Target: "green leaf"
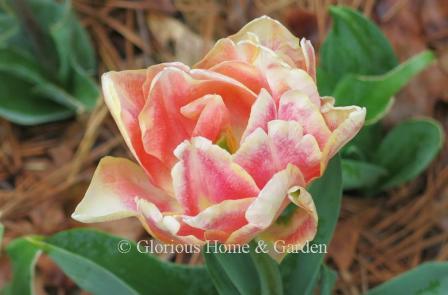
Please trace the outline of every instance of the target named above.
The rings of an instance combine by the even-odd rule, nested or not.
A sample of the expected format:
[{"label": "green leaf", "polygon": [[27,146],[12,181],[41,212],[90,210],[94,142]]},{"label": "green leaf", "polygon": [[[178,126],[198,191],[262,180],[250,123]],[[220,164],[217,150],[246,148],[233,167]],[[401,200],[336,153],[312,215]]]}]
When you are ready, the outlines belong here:
[{"label": "green leaf", "polygon": [[60,68],[59,69],[59,74],[66,80],[68,80],[72,70],[73,65],[79,67],[88,73],[85,75],[93,74],[95,66],[95,60],[94,51],[87,33],[77,20],[71,9],[70,1],[64,1],[63,3],[54,8],[54,13],[58,15],[58,19],[49,28],[51,37],[52,37],[58,52]]},{"label": "green leaf", "polygon": [[341,106],[356,105],[366,107],[367,111],[366,118],[366,124],[372,124],[383,118],[392,105],[393,101],[392,97],[416,75],[434,61],[434,54],[429,51],[424,51],[405,62],[384,75],[378,76],[366,76],[348,75],[338,83],[333,94],[336,99],[336,104]]},{"label": "green leaf", "polygon": [[387,175],[387,170],[382,167],[376,165],[371,163],[348,159],[343,159],[342,164],[343,186],[345,190],[354,189],[368,188],[373,186],[378,183],[379,179]]},{"label": "green leaf", "polygon": [[441,295],[448,294],[448,263],[444,262],[431,262],[420,265],[416,268],[405,273],[369,291],[366,295],[394,295],[398,294],[419,295]]},{"label": "green leaf", "polygon": [[82,68],[89,76],[95,74],[96,65],[96,61],[95,52],[89,35],[82,25],[77,19],[73,13],[71,15],[70,21],[72,28],[72,38],[71,42],[72,52],[72,61]]},{"label": "green leaf", "polygon": [[[11,103],[7,102],[3,106],[4,97],[0,98],[0,115],[19,124],[37,124],[69,117],[65,114],[81,113],[94,108],[99,94],[99,89],[90,76],[94,71],[95,65],[95,55],[87,34],[76,18],[71,9],[70,1],[59,2],[51,0],[28,0],[18,1],[6,0],[1,3],[0,22],[8,23],[15,19],[15,25],[9,25],[13,34],[3,38],[4,43],[0,45],[0,71],[6,75],[13,75],[15,80],[19,79],[32,84],[28,91],[28,95],[19,97],[19,103]],[[52,109],[45,115],[44,110],[49,109],[48,105],[65,109],[63,116],[54,115]],[[37,99],[53,100],[56,104],[43,103],[43,107],[33,108],[40,102],[31,102]],[[8,99],[16,99],[13,91],[7,94]],[[21,106],[28,103],[27,110]],[[37,118],[32,118],[35,111]]]},{"label": "green leaf", "polygon": [[12,42],[10,45],[16,48],[22,48],[22,43],[27,43],[26,47],[39,63],[41,67],[50,73],[54,73],[58,69],[57,58],[57,53],[53,42],[48,31],[48,24],[52,22],[56,16],[52,8],[57,4],[53,1],[43,0],[40,1],[34,0],[17,1],[5,0],[9,4],[21,28],[17,37],[8,40]]},{"label": "green leaf", "polygon": [[31,83],[43,83],[46,81],[42,76],[46,74],[42,70],[40,66],[33,57],[28,55],[27,53],[20,50],[9,48],[0,48],[0,69],[5,75],[12,74],[25,80]]},{"label": "green leaf", "polygon": [[388,40],[376,25],[360,13],[352,9],[338,6],[332,6],[330,10],[333,20],[333,25],[320,51],[320,65],[318,74],[319,89],[322,95],[331,95],[339,80],[348,74],[375,75],[380,75],[392,69],[398,65],[397,59]]},{"label": "green leaf", "polygon": [[31,248],[39,248],[45,253],[75,282],[82,288],[94,294],[214,294],[215,290],[208,278],[206,270],[202,267],[193,267],[164,262],[155,257],[140,252],[135,243],[128,241],[124,242],[129,246],[129,253],[120,253],[118,249],[119,244],[126,240],[96,231],[85,229],[76,229],[59,233],[46,239],[31,237],[20,239]]},{"label": "green leaf", "polygon": [[206,262],[207,268],[220,294],[240,294],[244,295],[253,294],[260,294],[260,282],[256,268],[251,258],[250,254],[240,253],[214,253],[215,250],[210,246],[211,251],[202,251]]},{"label": "green leaf", "polygon": [[53,102],[38,94],[33,91],[33,84],[24,81],[12,75],[4,74],[4,72],[0,71],[2,78],[0,81],[0,116],[5,118],[15,123],[25,125],[31,125],[44,123],[67,118],[73,115],[73,111],[67,109],[67,108]]},{"label": "green leaf", "polygon": [[100,94],[97,84],[93,81],[84,68],[83,68],[74,61],[72,61],[72,69],[73,69],[69,87],[69,90],[72,95],[78,99],[87,110],[91,110],[95,107],[96,103],[96,98],[98,98]]},{"label": "green leaf", "polygon": [[264,253],[255,253],[256,246],[255,242],[251,242],[247,250],[251,253],[215,253],[217,249],[211,244],[205,247],[203,253],[209,273],[220,295],[221,294],[236,294],[247,295],[252,294],[256,295],[260,294],[265,295],[279,295],[283,294],[283,289],[278,264],[268,255]]},{"label": "green leaf", "polygon": [[[324,175],[313,182],[309,190],[314,200],[319,218],[318,230],[315,238],[310,244],[310,246],[315,245],[320,248],[327,248],[332,236],[338,219],[342,194],[342,182],[340,158],[338,156],[331,160]],[[315,285],[319,276],[319,272],[324,259],[325,253],[296,253],[287,255],[280,266],[284,286],[285,294],[296,295],[299,289],[301,294],[312,294]]]},{"label": "green leaf", "polygon": [[61,105],[78,113],[85,111],[85,107],[78,99],[74,97],[69,93],[65,91],[65,89],[59,87],[51,83],[42,83],[37,85],[33,88],[33,92],[41,96],[45,99],[51,100]]},{"label": "green leaf", "polygon": [[95,105],[95,100],[92,100],[92,97],[97,97],[99,94],[96,84],[91,80],[80,66],[74,65],[72,92],[74,92],[74,97],[69,93],[58,85],[47,79],[46,75],[35,61],[25,53],[15,49],[6,48],[0,50],[0,71],[12,74],[36,85],[33,89],[35,94],[40,94],[45,99],[50,99],[59,104],[79,113],[85,110],[86,106],[91,110]]},{"label": "green leaf", "polygon": [[329,295],[333,294],[333,289],[337,279],[337,272],[332,269],[326,265],[324,263],[321,268],[321,273],[320,294],[323,295]]},{"label": "green leaf", "polygon": [[261,289],[261,295],[279,295],[283,294],[283,286],[278,264],[273,260],[270,256],[263,253],[255,253],[253,250],[251,253],[252,258],[257,270],[258,276],[260,277]]},{"label": "green leaf", "polygon": [[63,1],[60,6],[54,8],[54,12],[59,18],[49,26],[49,33],[51,37],[57,51],[58,57],[59,66],[58,71],[58,75],[65,81],[69,80],[70,71],[72,47],[71,39],[72,35],[72,28],[70,20],[71,15],[70,6],[68,1]]},{"label": "green leaf", "polygon": [[6,41],[17,33],[19,29],[19,27],[14,17],[3,12],[2,13],[1,7],[1,3],[0,6],[0,28],[2,28],[1,32],[0,33],[0,47],[3,47],[2,46]]},{"label": "green leaf", "polygon": [[8,254],[12,262],[12,270],[13,276],[12,281],[8,287],[6,293],[13,295],[15,294],[28,295],[34,294],[33,286],[33,282],[35,271],[35,264],[41,252],[39,248],[31,244],[28,239],[40,239],[37,237],[31,237],[27,238],[23,238],[12,241],[8,246],[7,249]]},{"label": "green leaf", "polygon": [[388,176],[383,178],[382,189],[389,189],[414,178],[424,171],[438,153],[443,145],[444,135],[443,129],[437,121],[428,118],[426,119],[413,119],[401,123],[390,131],[381,143],[375,156],[373,162],[386,168],[389,172]]},{"label": "green leaf", "polygon": [[208,272],[219,294],[224,295],[238,295],[240,294],[235,284],[229,276],[225,270],[224,266],[221,265],[220,259],[213,253],[209,253],[203,252],[203,256],[204,256]]},{"label": "green leaf", "polygon": [[348,158],[362,161],[367,162],[371,162],[377,150],[380,143],[384,137],[383,127],[379,123],[367,126],[364,126],[356,136],[343,148],[341,153],[343,158]]}]

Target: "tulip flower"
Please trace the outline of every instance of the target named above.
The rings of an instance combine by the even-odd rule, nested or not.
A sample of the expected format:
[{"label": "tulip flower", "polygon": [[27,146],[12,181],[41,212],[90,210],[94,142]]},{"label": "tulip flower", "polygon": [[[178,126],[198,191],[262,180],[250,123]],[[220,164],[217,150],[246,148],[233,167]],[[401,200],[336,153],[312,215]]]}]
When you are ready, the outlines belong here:
[{"label": "tulip flower", "polygon": [[[315,55],[311,43],[305,39],[299,40],[277,21],[265,16],[251,21],[236,34],[218,41],[208,54],[192,68],[178,62],[158,64],[146,69],[106,73],[101,77],[105,101],[137,163],[122,158],[106,157],[101,160],[85,195],[73,214],[73,218],[82,222],[102,222],[133,216],[138,218],[149,233],[163,242],[202,245],[208,241],[218,241],[225,244],[243,244],[255,239],[262,240],[272,246],[276,240],[299,249],[315,237],[318,219],[312,196],[307,191],[307,185],[323,174],[329,161],[363,126],[366,110],[357,106],[335,107],[333,97],[320,97],[316,85]],[[293,206],[287,217],[279,219],[287,206]],[[269,252],[275,258],[280,261],[285,254]]]}]

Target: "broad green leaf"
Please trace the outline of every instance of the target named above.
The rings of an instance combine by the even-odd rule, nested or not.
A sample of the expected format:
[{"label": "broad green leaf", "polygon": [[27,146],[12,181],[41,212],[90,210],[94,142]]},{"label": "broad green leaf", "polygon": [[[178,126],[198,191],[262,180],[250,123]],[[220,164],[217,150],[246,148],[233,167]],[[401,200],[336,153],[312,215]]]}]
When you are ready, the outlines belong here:
[{"label": "broad green leaf", "polygon": [[47,79],[48,78],[33,58],[29,57],[27,54],[15,49],[8,48],[0,49],[0,71],[7,73],[13,74],[31,83],[36,84],[33,90],[36,95],[39,94],[44,98],[50,99],[59,104],[79,113],[85,110],[86,108],[91,109],[95,106],[95,100],[92,100],[92,97],[97,97],[99,94],[96,84],[91,80],[80,66],[76,65],[73,68],[73,73],[72,78],[73,82],[71,86],[73,94],[72,95],[58,85]]},{"label": "broad green leaf", "polygon": [[[202,267],[180,265],[161,261],[157,258],[147,254],[141,253],[137,250],[136,244],[131,242],[130,252],[125,254],[120,253],[117,248],[120,238],[94,231],[78,229],[64,232],[55,235],[40,244],[45,253],[49,255],[75,282],[88,291],[97,294],[194,294],[213,294],[215,291],[208,277],[206,270]],[[117,292],[122,288],[123,292]],[[101,285],[97,281],[101,281]]]},{"label": "broad green leaf", "polygon": [[[315,203],[319,219],[318,230],[315,239],[310,243],[310,247],[316,245],[324,250],[328,246],[334,231],[338,219],[342,194],[342,182],[340,158],[338,156],[331,160],[324,175],[320,178],[314,181],[309,189]],[[325,253],[297,253],[287,255],[280,266],[285,294],[297,295],[298,294],[312,294],[318,278],[320,269],[324,259]]]},{"label": "broad green leaf", "polygon": [[61,105],[78,113],[85,111],[85,106],[76,98],[69,93],[65,91],[65,89],[59,87],[51,83],[42,83],[35,86],[33,92],[39,95],[45,99],[51,100]]},{"label": "broad green leaf", "polygon": [[[50,33],[58,52],[59,60],[59,73],[63,78],[63,80],[70,80],[70,75],[74,65],[84,70],[92,74],[95,67],[95,58],[93,48],[86,32],[80,25],[72,11],[70,1],[65,1],[53,9],[54,13],[58,15],[58,20],[51,24]],[[88,75],[87,73],[83,75]]]},{"label": "broad green leaf", "polygon": [[278,265],[271,257],[264,253],[255,253],[256,243],[251,241],[250,246],[250,253],[216,253],[215,249],[212,244],[204,249],[203,254],[205,258],[207,267],[215,286],[220,294],[227,294],[256,295],[260,294],[264,295],[279,295],[283,294],[282,287],[282,283]]},{"label": "broad green leaf", "polygon": [[260,281],[261,295],[279,295],[283,294],[283,289],[282,280],[280,272],[278,263],[273,260],[270,256],[264,253],[255,253],[256,246],[255,242],[251,242],[251,256],[259,277]]},{"label": "broad green leaf", "polygon": [[379,124],[368,125],[370,126],[364,126],[356,136],[343,148],[341,153],[343,158],[348,158],[366,162],[371,162],[378,148],[380,143],[384,137],[383,127]]},{"label": "broad green leaf", "polygon": [[386,168],[389,172],[388,176],[382,179],[382,188],[387,189],[398,185],[414,178],[424,171],[440,150],[443,144],[444,137],[444,133],[440,123],[432,119],[413,119],[401,123],[390,131],[381,143],[373,161],[375,164]]},{"label": "broad green leaf", "polygon": [[4,72],[0,71],[2,78],[0,81],[0,116],[18,124],[27,125],[31,125],[44,123],[67,118],[73,115],[73,111],[67,109],[67,108],[57,104],[33,92],[33,84],[27,82],[19,79],[12,75],[4,74]]},{"label": "broad green leaf", "polygon": [[[225,270],[224,266],[221,265],[220,259],[214,253],[210,253],[202,252],[205,259],[207,270],[213,282],[215,287],[219,294],[224,295],[238,295],[240,294],[235,284],[229,276]],[[257,281],[254,283],[258,283]]]},{"label": "broad green leaf", "polygon": [[68,1],[63,1],[59,6],[55,7],[53,11],[59,17],[56,21],[50,25],[49,29],[49,33],[52,39],[58,54],[58,59],[59,63],[58,74],[62,79],[64,81],[68,81],[71,69],[71,62],[72,44],[71,40],[72,36],[72,28],[70,20],[71,16],[70,6]]},{"label": "broad green leaf", "polygon": [[33,57],[26,53],[20,50],[11,48],[0,48],[0,69],[3,73],[3,75],[12,74],[18,77],[31,83],[35,83],[37,84],[46,82],[43,77],[45,74],[40,66]]},{"label": "broad green leaf", "polygon": [[[135,243],[128,241],[129,253],[120,253],[118,249],[119,243],[124,243],[121,238],[112,236],[97,231],[85,229],[76,229],[59,233],[46,239],[42,238],[30,237],[23,238],[17,241],[25,244],[31,249],[40,249],[46,254],[76,283],[85,290],[94,294],[214,294],[216,291],[211,283],[206,270],[202,267],[185,266],[161,261],[157,258],[139,251]],[[14,277],[14,282],[25,285],[25,279],[19,282]],[[16,260],[22,258],[12,257]]]},{"label": "broad green leaf", "polygon": [[[26,81],[17,83],[31,83],[27,95],[19,98],[17,103],[6,102],[3,106],[4,97],[0,97],[0,115],[19,124],[35,124],[58,120],[83,111],[93,109],[99,94],[99,90],[96,84],[89,75],[94,72],[95,64],[95,55],[86,32],[81,26],[71,9],[70,1],[36,0],[30,0],[18,1],[6,0],[0,3],[0,23],[15,20],[15,26],[10,25],[12,33],[1,40],[5,41],[0,45],[0,71],[5,75],[14,75],[14,81],[18,78]],[[55,115],[54,110],[49,109],[49,105],[64,109],[64,116]],[[40,102],[31,102],[35,100],[45,99],[54,101],[56,105],[41,101],[42,107],[33,108]],[[14,99],[14,91],[7,94],[8,99]],[[27,110],[21,106],[28,104]],[[36,118],[32,118],[35,112]]]},{"label": "broad green leaf", "polygon": [[357,189],[368,188],[373,186],[377,184],[380,178],[387,175],[387,170],[382,167],[376,165],[371,163],[348,159],[343,159],[342,162],[343,188],[347,190],[352,189]]},{"label": "broad green leaf", "polygon": [[394,295],[398,294],[417,295],[443,295],[448,294],[448,262],[429,262],[421,265],[369,291],[366,295]]},{"label": "broad green leaf", "polygon": [[7,40],[18,32],[19,28],[19,27],[16,21],[12,16],[2,12],[1,7],[1,3],[0,6],[0,28],[3,28],[0,32],[0,47],[1,49],[3,43],[7,41]]},{"label": "broad green leaf", "polygon": [[73,60],[72,63],[72,73],[69,88],[70,93],[79,100],[82,104],[87,110],[91,110],[95,107],[96,103],[96,98],[99,97],[100,93],[97,85],[88,74],[86,70],[79,65]]},{"label": "broad green leaf", "polygon": [[28,43],[27,47],[40,63],[41,67],[51,74],[58,69],[57,53],[54,42],[52,40],[48,31],[49,24],[57,17],[52,8],[57,5],[55,1],[45,0],[37,0],[15,1],[7,0],[14,13],[21,27],[18,38],[9,40],[14,42],[10,44],[16,48],[21,48],[20,44],[15,42]]},{"label": "broad green leaf", "polygon": [[[6,290],[6,294],[15,295],[13,294],[29,295],[34,294],[33,282],[35,271],[35,265],[41,251],[39,248],[29,243],[28,238],[23,238],[12,241],[7,247],[7,251],[12,263],[12,272],[13,276],[10,284]],[[29,239],[40,239],[37,237],[29,237]]]},{"label": "broad green leaf", "polygon": [[378,76],[366,76],[348,75],[338,83],[333,94],[336,99],[336,104],[341,106],[356,105],[366,107],[367,111],[366,118],[366,124],[371,124],[376,122],[382,118],[387,113],[393,102],[392,97],[416,75],[434,61],[434,54],[429,51],[424,51],[405,62],[384,75]]},{"label": "broad green leaf", "polygon": [[245,253],[214,253],[214,250],[208,251],[204,249],[203,254],[205,258],[207,267],[214,282],[220,294],[234,294],[235,289],[237,293],[243,295],[256,294],[260,294],[260,280],[255,266],[250,255]]},{"label": "broad green leaf", "polygon": [[333,289],[337,279],[337,272],[332,269],[323,263],[321,268],[320,289],[320,294],[323,295],[329,295],[333,294]]},{"label": "broad green leaf", "polygon": [[381,75],[399,65],[397,59],[388,40],[381,31],[375,24],[360,13],[350,8],[338,6],[334,6],[329,9],[332,16],[333,22],[332,28],[324,42],[320,51],[320,65],[318,73],[319,89],[322,95],[331,95],[339,80],[348,74],[373,75]]},{"label": "broad green leaf", "polygon": [[96,62],[95,52],[90,38],[86,30],[81,25],[79,21],[72,15],[71,19],[72,27],[72,61],[78,65],[89,75],[95,74]]}]

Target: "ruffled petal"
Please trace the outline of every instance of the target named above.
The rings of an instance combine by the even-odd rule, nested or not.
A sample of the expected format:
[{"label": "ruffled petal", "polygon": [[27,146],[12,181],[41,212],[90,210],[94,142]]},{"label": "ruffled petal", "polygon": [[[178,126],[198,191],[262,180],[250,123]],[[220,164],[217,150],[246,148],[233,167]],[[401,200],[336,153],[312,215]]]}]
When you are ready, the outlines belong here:
[{"label": "ruffled petal", "polygon": [[144,83],[142,87],[143,92],[143,96],[146,100],[147,99],[153,83],[155,77],[163,70],[168,67],[175,68],[177,68],[182,71],[187,72],[191,69],[186,65],[180,62],[170,62],[168,63],[163,63],[151,66],[146,70],[146,78]]},{"label": "ruffled petal", "polygon": [[209,139],[215,141],[218,137],[223,129],[230,128],[229,113],[220,95],[206,95],[184,106],[180,110],[181,114],[187,118],[194,120],[196,124],[192,132],[192,137],[201,136]]},{"label": "ruffled petal", "polygon": [[235,162],[243,167],[252,177],[261,189],[272,178],[275,173],[286,168],[288,164],[292,164],[299,168],[305,178],[306,184],[312,179],[320,175],[320,164],[322,156],[318,145],[313,136],[309,135],[302,136],[302,127],[296,121],[285,121],[275,120],[268,123],[268,135],[260,128],[250,134],[233,157]]},{"label": "ruffled petal", "polygon": [[300,251],[308,242],[313,240],[317,231],[318,218],[315,206],[311,196],[303,187],[297,186],[291,188],[288,192],[288,197],[293,203],[292,207],[287,209],[292,209],[292,211],[286,212],[285,216],[281,216],[268,228],[259,235],[258,235],[257,239],[262,240],[268,245],[268,250],[271,257],[280,262],[289,251]]},{"label": "ruffled petal", "polygon": [[304,58],[300,49],[300,41],[285,27],[279,22],[267,16],[263,16],[253,20],[247,24],[237,33],[228,38],[236,42],[248,40],[262,45],[272,50],[282,58],[286,62],[292,66],[305,69]]},{"label": "ruffled petal", "polygon": [[316,62],[314,49],[310,41],[303,38],[300,42],[304,58],[305,59],[306,69],[309,75],[316,81]]},{"label": "ruffled petal", "polygon": [[187,118],[180,113],[180,108],[201,96],[193,97],[191,91],[191,87],[193,80],[186,72],[174,67],[165,67],[162,71],[157,74],[151,85],[146,104],[142,108],[138,116],[139,126],[141,130],[143,143],[146,152],[150,154],[171,166],[174,160],[172,153],[174,149],[180,142],[189,137],[194,127],[195,122]]},{"label": "ruffled petal", "polygon": [[245,138],[258,128],[264,129],[267,133],[268,122],[275,120],[277,116],[277,112],[275,103],[269,92],[264,89],[262,89],[259,94],[256,101],[252,106],[251,110],[250,115],[246,129],[243,134],[241,141],[241,143],[244,142]]},{"label": "ruffled petal", "polygon": [[322,170],[324,170],[328,162],[342,147],[354,137],[360,130],[363,127],[366,113],[366,109],[357,106],[333,107],[334,99],[330,98],[325,98],[324,103],[321,109],[322,114],[328,127],[331,131],[331,135],[329,137],[323,150]]},{"label": "ruffled petal", "polygon": [[136,216],[138,212],[135,200],[140,199],[147,200],[163,212],[180,212],[180,207],[176,200],[161,190],[152,185],[146,173],[136,164],[126,159],[110,157],[104,157],[100,162],[95,172],[90,185],[83,199],[76,208],[72,216],[75,219],[82,222],[99,222],[119,219],[131,216]]},{"label": "ruffled petal", "polygon": [[283,169],[289,162],[299,168],[305,179],[305,182],[308,183],[313,179],[321,175],[320,167],[320,163],[322,159],[322,154],[315,137],[309,134],[303,134],[303,129],[296,121],[288,121],[276,120],[269,123],[268,129],[268,133],[274,145],[276,154]]},{"label": "ruffled petal", "polygon": [[185,214],[193,216],[212,205],[219,203],[225,200],[233,200],[254,197],[258,194],[259,190],[252,178],[243,168],[233,162],[231,156],[228,152],[204,138],[200,137],[196,137],[190,141],[185,141],[176,148],[175,152],[176,156],[179,160],[172,169],[173,184],[176,197],[184,209]]},{"label": "ruffled petal", "polygon": [[[178,233],[186,234],[193,233],[203,240],[218,241],[222,243],[226,243],[229,236],[235,231],[246,225],[247,221],[245,215],[247,209],[256,198],[245,198],[247,199],[231,200],[225,200],[218,204],[213,205],[207,208],[195,216],[182,216],[182,222],[187,225]],[[197,231],[198,228],[200,232]]]},{"label": "ruffled petal", "polygon": [[303,176],[298,168],[289,164],[287,168],[275,174],[269,182],[265,186],[254,201],[248,208],[245,214],[247,224],[231,234],[226,243],[245,243],[251,240],[258,234],[270,226],[278,217],[288,204],[290,202],[288,198],[288,190],[292,187],[299,185],[304,185],[304,181]]},{"label": "ruffled petal", "polygon": [[[143,107],[146,99],[143,92],[143,88],[147,75],[147,70],[135,70],[136,71],[109,72],[102,75],[102,84],[105,101],[125,141],[134,156],[142,166],[150,177],[153,183],[157,186],[165,189],[169,189],[171,182],[169,170],[163,162],[146,152],[143,146],[138,120],[138,115]],[[148,70],[152,73],[160,69],[160,67]]]},{"label": "ruffled petal", "polygon": [[178,234],[181,227],[180,222],[176,218],[169,214],[163,214],[153,203],[139,198],[136,202],[139,213],[138,217],[146,230],[155,238],[165,243],[174,244],[203,245],[205,242],[194,235],[190,233],[182,235]]},{"label": "ruffled petal", "polygon": [[240,50],[235,43],[231,40],[227,38],[224,38],[217,41],[213,48],[206,54],[204,58],[194,65],[194,68],[203,69],[208,69],[223,62],[230,61],[245,61],[246,59],[244,55],[242,55]]},{"label": "ruffled petal", "polygon": [[[203,97],[210,94],[215,94],[220,96],[226,107],[232,115],[229,121],[233,131],[241,136],[244,127],[250,112],[250,107],[255,99],[255,94],[242,84],[221,74],[204,70],[193,70],[186,72],[175,67],[165,67],[153,80],[147,101],[139,115],[139,125],[142,132],[143,144],[146,152],[166,163],[170,168],[176,161],[173,151],[178,144],[194,135],[194,133],[204,129],[204,124],[213,125],[214,121],[204,122],[210,118],[210,113],[203,114],[204,116],[187,116],[181,112],[182,108]],[[216,101],[210,107],[223,115],[224,109]],[[213,113],[209,107],[201,110]],[[198,126],[194,117],[201,119]],[[216,137],[217,130],[213,130],[212,135]]]},{"label": "ruffled petal", "polygon": [[281,96],[278,114],[278,118],[282,120],[293,120],[298,122],[302,126],[304,134],[309,134],[316,138],[320,148],[323,149],[330,136],[331,132],[327,126],[325,120],[322,115],[320,108],[315,105],[306,94],[296,90],[290,90]]},{"label": "ruffled petal", "polygon": [[271,179],[273,175],[281,169],[279,161],[271,139],[268,136],[261,128],[258,128],[247,137],[244,142],[233,156],[234,162],[244,168],[251,176],[259,187],[263,188],[266,183]]},{"label": "ruffled petal", "polygon": [[251,64],[244,61],[224,61],[210,68],[209,70],[219,73],[232,78],[238,81],[247,87],[255,93],[259,93],[262,88],[269,89],[269,85],[265,77],[262,72],[258,68]]},{"label": "ruffled petal", "polygon": [[308,73],[304,71],[299,69],[295,69],[287,68],[283,66],[276,66],[266,71],[266,76],[271,89],[272,96],[278,101],[282,95],[291,90],[296,90],[308,96],[308,100],[312,103],[318,108],[320,107],[320,96],[318,92],[317,87],[314,80]]}]

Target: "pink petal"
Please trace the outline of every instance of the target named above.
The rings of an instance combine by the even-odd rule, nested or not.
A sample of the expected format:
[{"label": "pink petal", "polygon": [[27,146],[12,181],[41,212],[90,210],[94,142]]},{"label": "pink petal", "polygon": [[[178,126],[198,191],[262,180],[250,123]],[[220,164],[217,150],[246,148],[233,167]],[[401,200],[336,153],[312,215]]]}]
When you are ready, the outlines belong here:
[{"label": "pink petal", "polygon": [[244,142],[233,156],[234,162],[244,168],[252,177],[258,186],[258,187],[263,188],[266,183],[271,179],[273,175],[281,169],[280,165],[271,140],[263,130],[260,128],[252,132],[251,135],[246,138]]},{"label": "pink petal", "polygon": [[322,154],[315,138],[309,134],[302,135],[303,133],[302,128],[296,121],[286,121],[276,120],[269,123],[269,135],[274,145],[276,154],[281,164],[281,167],[285,167],[289,163],[293,164],[298,167],[304,176],[306,184],[316,177],[320,176],[320,163],[322,159]]},{"label": "pink petal", "polygon": [[138,217],[146,230],[155,238],[165,243],[174,244],[201,245],[205,242],[199,239],[191,233],[182,235],[178,234],[182,225],[176,218],[171,215],[163,213],[152,203],[145,200],[140,199],[136,201],[139,213]]},{"label": "pink petal", "polygon": [[252,106],[248,123],[246,129],[243,134],[241,141],[242,143],[245,139],[245,138],[258,128],[260,128],[267,131],[268,123],[269,122],[276,119],[277,113],[275,103],[268,91],[262,89],[259,94],[256,101]]},{"label": "pink petal", "polygon": [[[182,211],[176,200],[161,190],[152,185],[146,173],[136,164],[126,159],[121,158],[105,157],[100,162],[94,175],[90,185],[82,201],[79,203],[72,216],[76,220],[86,223],[108,221],[115,220],[132,216],[136,216],[140,218],[140,212],[138,208],[138,201],[144,201],[149,203],[159,211],[166,213],[173,213]],[[153,228],[145,223],[145,227],[149,227],[151,233]],[[161,237],[160,233],[155,236]]]},{"label": "pink petal", "polygon": [[320,96],[318,92],[317,87],[313,79],[306,71],[299,69],[293,69],[286,67],[282,66],[278,66],[265,71],[272,95],[277,102],[281,96],[290,90],[297,90],[308,96],[308,98],[316,107],[320,107]]},{"label": "pink petal", "polygon": [[326,98],[322,107],[322,113],[327,125],[332,132],[330,137],[329,137],[323,150],[323,160],[321,169],[325,169],[327,163],[342,147],[354,137],[360,130],[363,127],[366,113],[366,109],[355,106],[339,107],[333,107],[334,101],[335,100]]},{"label": "pink petal", "polygon": [[[243,126],[247,123],[250,107],[256,97],[249,89],[240,83],[230,78],[217,73],[204,70],[192,70],[187,73],[175,67],[167,67],[154,78],[149,94],[148,100],[139,115],[139,121],[142,132],[144,148],[150,154],[164,162],[170,167],[176,162],[173,151],[178,144],[204,129],[204,124],[213,124],[209,120],[211,112],[218,111],[223,117],[224,108],[215,103],[208,108],[203,108],[206,113],[202,116],[197,117],[202,120],[199,124],[193,119],[183,115],[181,109],[196,100],[210,94],[215,94],[221,97],[226,107],[231,114],[230,123],[235,132],[242,133]],[[215,137],[218,132],[215,128],[210,134]]]},{"label": "pink petal", "polygon": [[151,66],[147,69],[146,74],[146,79],[142,87],[143,93],[145,100],[147,99],[155,77],[164,69],[169,67],[173,68],[177,68],[187,73],[190,69],[188,66],[182,63],[178,62],[171,62],[169,63],[163,63]]},{"label": "pink petal", "polygon": [[225,200],[233,200],[253,197],[258,194],[258,188],[253,180],[248,173],[238,165],[232,162],[231,155],[226,151],[202,137],[196,137],[191,140],[191,142],[185,141],[176,148],[175,152],[176,156],[179,160],[172,169],[173,185],[176,197],[185,210],[185,214],[193,216],[212,205],[219,203]]},{"label": "pink petal", "polygon": [[300,48],[300,41],[286,28],[279,22],[266,16],[262,16],[253,20],[247,24],[237,33],[229,37],[229,38],[237,43],[241,41],[248,40],[255,42],[272,50],[278,55],[282,57],[284,61],[288,63],[292,66],[298,67],[304,69],[303,57]]},{"label": "pink petal", "polygon": [[266,88],[269,89],[269,86],[262,72],[257,68],[255,66],[243,61],[224,61],[210,68],[210,70],[224,75],[232,78],[241,83],[247,87],[255,93],[259,93],[262,88]]},{"label": "pink petal", "polygon": [[286,249],[291,248],[289,249],[299,250],[303,248],[308,242],[313,240],[317,231],[317,226],[318,218],[315,206],[311,196],[303,187],[298,186],[296,187],[292,187],[288,192],[288,197],[296,206],[292,214],[286,217],[280,218],[268,228],[260,234],[257,238],[264,241],[268,245],[269,253],[273,258],[280,262],[287,253]]},{"label": "pink petal", "polygon": [[285,208],[289,202],[288,197],[288,191],[291,187],[304,184],[303,176],[297,168],[289,164],[287,168],[275,174],[272,178],[261,191],[253,203],[248,208],[245,215],[248,224],[231,234],[227,241],[229,243],[244,243],[251,240],[258,234],[270,226],[277,218]]},{"label": "pink petal", "polygon": [[[194,217],[186,216],[183,217],[183,222],[192,228],[200,229],[202,232],[201,239],[206,240],[216,240],[222,243],[226,243],[229,236],[235,231],[246,225],[247,221],[245,217],[246,210],[256,198],[245,198],[247,199],[231,200],[225,200],[218,204],[213,205],[207,208]],[[188,230],[184,230],[185,233],[189,233]]]},{"label": "pink petal", "polygon": [[154,78],[148,95],[147,102],[141,110],[138,117],[140,127],[145,151],[150,154],[171,166],[175,160],[172,153],[177,144],[189,137],[194,127],[195,122],[183,116],[179,111],[181,107],[200,97],[193,97],[191,93],[191,85],[194,81],[185,72],[174,67],[166,67]]},{"label": "pink petal", "polygon": [[196,124],[192,133],[192,137],[199,136],[205,137],[213,141],[217,139],[223,129],[230,126],[229,117],[229,113],[220,95],[206,95],[184,106],[180,110],[181,114],[187,118],[195,120]]},{"label": "pink petal", "polygon": [[287,92],[281,96],[278,114],[278,118],[282,120],[296,120],[303,128],[304,134],[309,134],[315,137],[321,149],[324,147],[330,136],[331,132],[328,128],[320,110],[310,99],[307,95],[296,90],[292,90]]},{"label": "pink petal", "polygon": [[310,41],[303,38],[300,43],[303,53],[303,57],[304,55],[306,65],[306,69],[309,75],[316,81],[316,65],[315,54],[314,49]]},{"label": "pink petal", "polygon": [[203,69],[208,69],[223,62],[230,61],[243,61],[244,59],[236,45],[233,41],[227,38],[225,38],[217,41],[213,48],[209,51],[203,59],[193,66],[194,68]]},{"label": "pink petal", "polygon": [[322,156],[317,143],[313,136],[309,135],[302,136],[302,127],[295,121],[285,121],[275,120],[268,123],[268,135],[260,127],[248,136],[233,157],[235,162],[243,167],[253,178],[259,187],[263,187],[272,177],[276,173],[286,168],[288,164],[292,164],[299,168],[303,174],[307,183],[315,177],[320,175],[320,164]]},{"label": "pink petal", "polygon": [[[147,75],[147,70],[139,70],[136,71],[108,72],[102,76],[102,84],[105,101],[126,143],[133,154],[148,174],[155,185],[164,188],[168,188],[171,182],[169,170],[160,160],[147,153],[144,148],[141,138],[141,134],[137,119],[140,111],[143,107],[146,101],[142,88]],[[151,68],[148,71],[152,72],[156,70]]]}]

